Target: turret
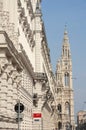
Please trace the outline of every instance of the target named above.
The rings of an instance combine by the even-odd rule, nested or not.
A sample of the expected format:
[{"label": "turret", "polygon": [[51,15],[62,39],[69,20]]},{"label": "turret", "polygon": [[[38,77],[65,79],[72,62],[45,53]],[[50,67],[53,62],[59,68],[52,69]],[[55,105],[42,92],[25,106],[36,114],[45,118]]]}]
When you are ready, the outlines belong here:
[{"label": "turret", "polygon": [[68,35],[67,29],[65,28],[63,40],[62,53],[62,59],[69,59],[71,55],[70,50],[69,40]]}]

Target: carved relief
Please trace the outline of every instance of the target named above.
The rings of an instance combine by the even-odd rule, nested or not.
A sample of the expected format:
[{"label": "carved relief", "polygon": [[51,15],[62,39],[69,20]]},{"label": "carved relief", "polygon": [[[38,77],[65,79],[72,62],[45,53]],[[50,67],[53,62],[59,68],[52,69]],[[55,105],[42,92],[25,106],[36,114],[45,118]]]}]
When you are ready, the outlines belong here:
[{"label": "carved relief", "polygon": [[[25,9],[20,6],[21,5],[20,3],[18,7],[19,17],[19,22],[21,25],[22,29],[24,32],[26,39],[27,37],[27,41],[28,41],[31,48],[32,49],[35,45],[35,43],[33,39],[33,35],[31,29],[30,28],[30,24],[28,23],[27,16],[25,16]],[[27,3],[29,4],[29,2]],[[30,5],[28,5],[28,6],[29,6]]]}]

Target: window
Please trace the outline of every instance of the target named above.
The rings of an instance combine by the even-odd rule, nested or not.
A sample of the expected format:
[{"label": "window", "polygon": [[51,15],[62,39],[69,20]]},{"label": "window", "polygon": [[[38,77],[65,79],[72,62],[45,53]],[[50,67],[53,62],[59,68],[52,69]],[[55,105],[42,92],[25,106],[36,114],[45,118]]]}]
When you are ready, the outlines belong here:
[{"label": "window", "polygon": [[69,102],[66,102],[65,105],[66,114],[69,115],[70,115],[70,106]]},{"label": "window", "polygon": [[33,104],[36,108],[38,105],[38,97],[37,93],[34,93],[33,96]]},{"label": "window", "polygon": [[62,128],[62,123],[60,122],[58,122],[58,130],[61,130]]},{"label": "window", "polygon": [[68,121],[66,124],[66,130],[70,130],[70,123]]},{"label": "window", "polygon": [[61,104],[58,104],[57,108],[59,113],[62,111]]},{"label": "window", "polygon": [[64,78],[65,86],[69,86],[69,73],[65,73]]}]

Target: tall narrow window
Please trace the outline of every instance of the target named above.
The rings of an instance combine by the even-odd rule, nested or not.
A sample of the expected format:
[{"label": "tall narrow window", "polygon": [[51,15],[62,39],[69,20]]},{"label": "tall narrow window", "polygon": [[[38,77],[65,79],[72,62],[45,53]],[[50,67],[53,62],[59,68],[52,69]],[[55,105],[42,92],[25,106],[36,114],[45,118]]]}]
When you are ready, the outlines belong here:
[{"label": "tall narrow window", "polygon": [[65,73],[64,78],[65,86],[69,86],[69,73]]},{"label": "tall narrow window", "polygon": [[69,102],[66,102],[65,105],[66,114],[69,115],[70,115],[70,106]]},{"label": "tall narrow window", "polygon": [[61,104],[58,104],[57,108],[59,113],[60,112],[62,111]]},{"label": "tall narrow window", "polygon": [[60,122],[58,122],[58,130],[61,130],[62,128],[62,123]]}]

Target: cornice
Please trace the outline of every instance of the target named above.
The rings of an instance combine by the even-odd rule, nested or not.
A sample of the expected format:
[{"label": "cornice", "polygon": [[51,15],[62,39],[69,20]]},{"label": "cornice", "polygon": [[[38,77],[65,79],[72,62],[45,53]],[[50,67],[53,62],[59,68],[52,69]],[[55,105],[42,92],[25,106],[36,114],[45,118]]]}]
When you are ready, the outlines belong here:
[{"label": "cornice", "polygon": [[[48,62],[48,64],[51,62],[50,57],[50,51],[48,47],[46,35],[45,30],[44,23],[42,21],[42,30],[41,34],[42,38],[41,47],[42,45],[42,51],[44,52]],[[44,56],[44,55],[43,54],[43,56]]]},{"label": "cornice", "polygon": [[13,65],[15,65],[18,71],[22,71],[23,67],[23,65],[20,59],[18,52],[14,46],[12,42],[9,38],[6,32],[4,31],[0,31],[0,38],[1,36],[0,40],[1,38],[0,45],[0,49],[5,51],[5,53],[8,59],[10,58],[12,62]]},{"label": "cornice", "polygon": [[43,23],[42,30],[42,40],[41,44],[42,48],[41,47],[42,51],[42,55],[45,63],[45,65],[47,69],[48,79],[50,83],[50,88],[54,98],[54,102],[56,103],[55,97],[56,87],[57,86],[54,75],[52,70],[50,58],[49,50],[46,37],[45,32],[44,24]]}]

